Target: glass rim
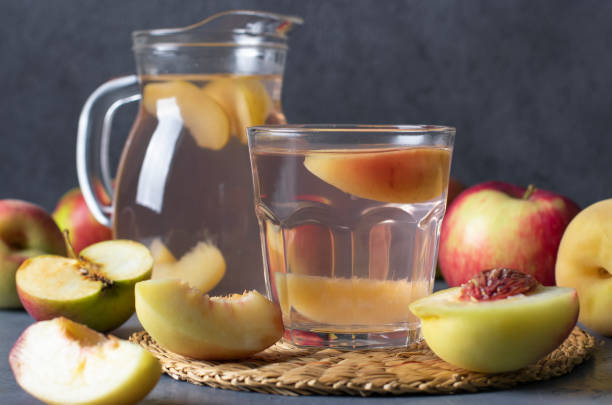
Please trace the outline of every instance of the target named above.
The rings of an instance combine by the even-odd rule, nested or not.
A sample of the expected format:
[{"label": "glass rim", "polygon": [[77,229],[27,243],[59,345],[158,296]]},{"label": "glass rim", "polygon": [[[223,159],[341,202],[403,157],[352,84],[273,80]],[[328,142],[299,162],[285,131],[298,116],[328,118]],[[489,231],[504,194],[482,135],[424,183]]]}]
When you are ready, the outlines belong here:
[{"label": "glass rim", "polygon": [[253,126],[247,128],[248,135],[257,135],[258,133],[274,135],[280,135],[285,134],[290,135],[294,135],[318,133],[379,133],[403,135],[421,135],[429,133],[446,133],[454,135],[456,131],[455,127],[443,125],[435,125],[419,124],[415,125],[393,124],[281,124],[277,125],[271,125]]}]

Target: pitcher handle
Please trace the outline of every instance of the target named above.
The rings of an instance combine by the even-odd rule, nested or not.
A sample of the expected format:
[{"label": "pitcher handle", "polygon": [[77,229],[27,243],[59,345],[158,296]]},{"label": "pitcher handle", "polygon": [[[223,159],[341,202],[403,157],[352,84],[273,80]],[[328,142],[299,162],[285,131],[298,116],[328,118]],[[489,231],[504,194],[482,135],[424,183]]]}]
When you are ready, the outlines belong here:
[{"label": "pitcher handle", "polygon": [[113,212],[113,206],[102,202],[95,190],[94,184],[101,184],[109,197],[114,202],[114,193],[109,165],[109,141],[113,118],[115,113],[118,108],[128,103],[141,100],[138,77],[133,75],[113,79],[103,84],[92,93],[84,105],[79,118],[76,156],[78,180],[83,195],[89,209],[98,222],[107,226],[111,226],[111,216]]}]

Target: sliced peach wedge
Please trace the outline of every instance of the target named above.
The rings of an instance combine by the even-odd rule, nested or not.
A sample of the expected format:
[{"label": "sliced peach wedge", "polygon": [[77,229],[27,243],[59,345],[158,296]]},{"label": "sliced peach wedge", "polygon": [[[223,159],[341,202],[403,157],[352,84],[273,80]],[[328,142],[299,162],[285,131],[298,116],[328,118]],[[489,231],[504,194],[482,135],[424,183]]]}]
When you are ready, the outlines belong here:
[{"label": "sliced peach wedge", "polygon": [[235,77],[221,78],[213,81],[208,84],[202,89],[204,93],[216,101],[223,109],[230,118],[231,128],[231,133],[239,138],[241,142],[246,144],[247,140],[246,135],[246,128],[250,126],[263,125],[272,107],[272,103],[267,90],[261,81],[253,77],[246,76],[244,77]]},{"label": "sliced peach wedge", "polygon": [[217,247],[210,243],[204,242],[200,242],[178,260],[176,260],[170,251],[159,241],[151,249],[157,257],[153,270],[152,279],[168,279],[173,278],[182,280],[186,282],[191,286],[197,288],[203,292],[207,292],[211,290],[218,284],[225,274],[226,266],[225,260],[221,252]]},{"label": "sliced peach wedge", "polygon": [[448,182],[451,154],[450,150],[441,148],[427,148],[423,147],[386,151],[363,151],[358,152],[342,151],[313,152],[305,157],[304,164],[309,171],[320,179],[344,192],[359,197],[378,201],[396,203],[416,203],[428,201],[441,195],[446,189]]},{"label": "sliced peach wedge", "polygon": [[202,92],[200,88],[190,82],[178,80],[174,81],[150,83],[144,86],[142,104],[147,112],[156,117],[161,121],[167,118],[181,119],[192,134],[198,146],[214,150],[221,150],[229,140],[229,120],[222,108],[210,97]]},{"label": "sliced peach wedge", "polygon": [[197,359],[220,360],[243,358],[263,350],[276,342],[283,335],[283,326],[280,311],[277,306],[257,292],[252,291],[225,297],[210,297],[198,289],[190,287],[185,283],[174,279],[144,281],[137,284],[135,298],[137,315],[144,329],[163,347],[173,352]]},{"label": "sliced peach wedge", "polygon": [[65,318],[56,318],[52,320],[38,322],[28,327],[22,334],[15,344],[9,355],[9,364],[18,383],[25,391],[48,404],[70,404],[74,405],[99,404],[134,404],[140,401],[153,389],[161,375],[161,368],[157,359],[143,348],[133,343],[110,336],[106,336]]},{"label": "sliced peach wedge", "polygon": [[441,358],[449,363],[470,370],[489,373],[513,371],[534,363],[552,351],[564,341],[576,324],[579,306],[576,291],[571,288],[541,286],[532,276],[509,269],[492,269],[480,273],[462,286],[441,291],[411,303],[410,310],[422,321],[422,332],[429,347]]}]

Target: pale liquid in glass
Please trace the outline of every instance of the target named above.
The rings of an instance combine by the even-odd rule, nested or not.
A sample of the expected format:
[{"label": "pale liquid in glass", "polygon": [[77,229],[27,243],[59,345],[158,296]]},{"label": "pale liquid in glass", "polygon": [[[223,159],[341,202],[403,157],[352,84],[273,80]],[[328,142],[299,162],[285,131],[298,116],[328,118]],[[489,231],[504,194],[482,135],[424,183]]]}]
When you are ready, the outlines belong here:
[{"label": "pale liquid in glass", "polygon": [[[159,111],[147,110],[143,96],[139,114],[126,143],[119,167],[115,207],[114,227],[115,237],[137,240],[149,246],[155,241],[161,241],[178,260],[201,241],[209,242],[218,247],[226,261],[227,269],[224,277],[212,293],[216,294],[241,292],[245,289],[265,289],[257,223],[253,208],[252,180],[245,129],[231,124],[229,140],[223,147],[217,150],[200,145],[197,136],[216,136],[206,130],[216,127],[214,122],[197,123],[199,134],[193,134],[194,124],[189,125],[187,115],[207,116],[206,106],[198,107],[198,98],[183,92],[184,88],[204,88],[212,82],[248,80],[250,85],[246,94],[229,94],[228,99],[235,95],[238,111],[261,115],[261,95],[253,94],[253,82],[260,83],[254,88],[265,89],[267,100],[265,115],[256,122],[243,121],[244,125],[285,123],[280,107],[281,76],[236,76],[222,75],[192,76],[167,75],[142,79],[143,95],[147,97],[147,85],[171,82],[173,87],[158,98],[170,99],[168,111],[164,117]],[[227,118],[231,123],[237,120],[235,111],[226,111]],[[174,116],[184,113],[182,125]],[[207,271],[204,262],[201,271]]]},{"label": "pale liquid in glass", "polygon": [[[260,222],[267,272],[268,295],[281,305],[286,332],[285,338],[299,345],[332,346],[350,348],[404,345],[421,339],[419,321],[407,308],[411,302],[431,293],[435,272],[438,236],[445,206],[450,158],[450,149],[423,147],[364,151],[298,152],[294,153],[256,150],[252,156],[261,199],[256,202],[256,211]],[[427,161],[430,151],[433,160],[427,164],[436,166],[425,172],[435,175],[422,194],[416,189],[400,195],[385,195],[385,183],[393,179],[386,176],[387,162],[421,156]],[[334,173],[350,173],[356,166],[340,164],[328,166],[332,178],[310,172],[305,163],[309,156],[322,157],[324,162],[326,155],[341,161],[344,155],[358,158],[361,152],[368,162],[374,161],[369,170],[379,170],[382,189],[372,191],[369,182],[377,180],[377,176],[367,179],[361,187],[368,198],[364,198],[359,185],[360,173],[354,179],[335,181]],[[392,200],[405,202],[385,202],[386,198]],[[404,176],[400,168],[396,175]]]}]

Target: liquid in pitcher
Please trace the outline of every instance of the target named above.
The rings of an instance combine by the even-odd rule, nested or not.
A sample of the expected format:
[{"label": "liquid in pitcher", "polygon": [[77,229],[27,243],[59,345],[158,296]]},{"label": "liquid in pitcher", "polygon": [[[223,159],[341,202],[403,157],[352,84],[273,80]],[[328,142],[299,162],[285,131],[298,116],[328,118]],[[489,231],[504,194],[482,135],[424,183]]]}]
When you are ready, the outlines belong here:
[{"label": "liquid in pitcher", "polygon": [[[222,279],[212,293],[236,292],[246,288],[263,290],[264,286],[260,245],[256,218],[253,209],[252,181],[245,127],[255,125],[284,123],[285,119],[280,109],[281,76],[198,75],[142,77],[142,99],[138,116],[130,134],[120,162],[113,223],[115,237],[137,240],[151,247],[156,257],[156,265],[174,266],[198,279],[207,277],[206,272],[222,272],[212,276]],[[209,268],[211,253],[217,260],[220,254],[224,269]]]},{"label": "liquid in pitcher", "polygon": [[342,344],[342,333],[351,336],[343,341],[350,345],[384,345],[395,338],[399,345],[418,340],[420,336],[420,323],[407,307],[411,302],[431,293],[435,271],[438,237],[445,206],[451,152],[448,148],[428,147],[388,147],[383,149],[302,151],[291,152],[260,149],[252,153],[259,194],[256,211],[262,224],[262,235],[265,245],[269,293],[280,305],[288,337],[294,343],[308,345],[318,341],[311,331],[320,332],[325,345]]}]

